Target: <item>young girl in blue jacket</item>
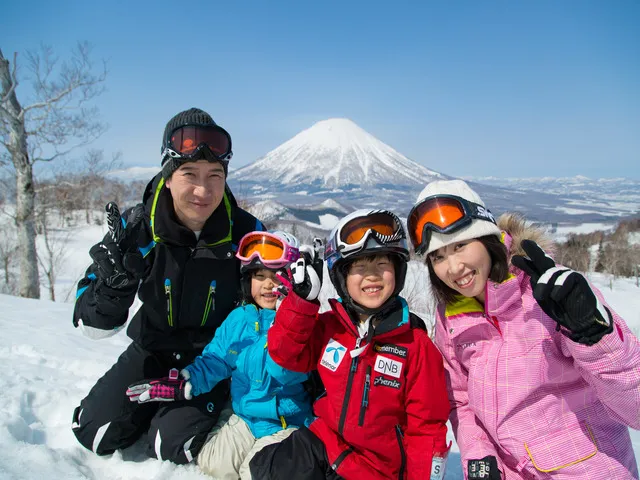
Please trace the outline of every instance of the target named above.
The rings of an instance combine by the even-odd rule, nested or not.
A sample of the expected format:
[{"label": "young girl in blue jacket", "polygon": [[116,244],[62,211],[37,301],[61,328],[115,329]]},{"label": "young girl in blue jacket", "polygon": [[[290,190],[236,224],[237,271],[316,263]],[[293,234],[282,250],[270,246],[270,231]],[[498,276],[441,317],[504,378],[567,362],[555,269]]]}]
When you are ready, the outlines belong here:
[{"label": "young girl in blue jacket", "polygon": [[150,401],[182,401],[210,391],[221,380],[231,378],[231,409],[225,409],[195,461],[202,471],[219,479],[252,479],[248,467],[250,459],[264,446],[281,441],[312,417],[311,404],[303,384],[309,375],[289,371],[274,363],[267,351],[267,332],[274,320],[277,298],[274,289],[280,285],[275,272],[285,269],[299,258],[298,240],[285,232],[255,232],[245,235],[240,241],[236,255],[241,262],[243,304],[229,314],[201,355],[180,372],[173,370],[168,378],[144,381],[130,386],[127,393],[131,400],[143,403]]}]

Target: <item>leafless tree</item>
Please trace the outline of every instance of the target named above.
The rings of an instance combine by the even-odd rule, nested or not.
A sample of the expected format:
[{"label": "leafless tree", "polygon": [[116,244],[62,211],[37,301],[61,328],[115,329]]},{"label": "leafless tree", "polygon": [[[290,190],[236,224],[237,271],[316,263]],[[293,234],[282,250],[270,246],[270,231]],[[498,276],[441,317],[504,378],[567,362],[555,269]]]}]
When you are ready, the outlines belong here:
[{"label": "leafless tree", "polygon": [[67,246],[69,233],[57,230],[51,227],[51,220],[48,215],[49,211],[46,207],[39,207],[36,217],[38,228],[41,233],[41,240],[44,251],[39,250],[37,256],[38,262],[49,291],[49,298],[52,302],[56,300],[55,289],[55,282],[58,272],[66,258],[68,253]]},{"label": "leafless tree", "polygon": [[0,292],[15,294],[16,290],[16,286],[12,272],[18,246],[15,231],[11,226],[9,222],[2,222],[0,225],[0,267],[3,271],[2,277],[0,280]]},{"label": "leafless tree", "polygon": [[11,64],[0,51],[0,143],[7,151],[1,158],[0,162],[11,162],[15,170],[16,194],[16,206],[15,221],[20,249],[20,277],[19,296],[39,299],[38,261],[36,252],[34,203],[35,195],[33,168],[35,162],[50,162],[64,156],[76,148],[89,144],[104,132],[106,126],[98,120],[97,108],[91,106],[92,101],[104,91],[104,83],[107,74],[105,65],[96,72],[91,59],[91,50],[87,43],[79,43],[67,61],[60,61],[49,47],[43,46],[37,53],[26,53],[26,64],[31,82],[33,101],[24,107],[18,99],[17,52]]}]

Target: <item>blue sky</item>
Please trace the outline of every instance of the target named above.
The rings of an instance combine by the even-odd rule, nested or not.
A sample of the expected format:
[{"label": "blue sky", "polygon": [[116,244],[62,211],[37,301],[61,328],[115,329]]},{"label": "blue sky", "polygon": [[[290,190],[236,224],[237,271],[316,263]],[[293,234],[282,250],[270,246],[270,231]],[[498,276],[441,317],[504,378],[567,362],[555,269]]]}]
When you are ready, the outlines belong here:
[{"label": "blue sky", "polygon": [[[94,58],[108,60],[107,91],[96,102],[110,129],[94,146],[108,154],[119,149],[126,165],[150,166],[159,163],[161,134],[169,117],[193,105],[205,109],[232,134],[234,145],[233,167],[248,164],[315,122],[332,117],[346,117],[407,156],[435,170],[457,176],[541,176],[640,177],[640,3],[634,0],[596,1],[583,0],[382,2],[372,1],[296,1],[86,2],[19,1],[4,6],[0,20],[0,47],[7,58],[48,43],[63,58],[78,40],[87,40],[94,45]],[[27,96],[26,87],[17,91]]]}]

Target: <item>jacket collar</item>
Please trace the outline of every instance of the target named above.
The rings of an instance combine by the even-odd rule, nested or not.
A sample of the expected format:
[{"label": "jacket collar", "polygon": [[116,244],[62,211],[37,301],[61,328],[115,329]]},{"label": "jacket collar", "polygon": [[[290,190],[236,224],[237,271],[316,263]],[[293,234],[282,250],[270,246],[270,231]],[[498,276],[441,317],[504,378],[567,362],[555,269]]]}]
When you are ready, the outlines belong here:
[{"label": "jacket collar", "polygon": [[452,318],[461,315],[465,315],[474,313],[485,314],[491,316],[501,316],[501,314],[510,309],[514,303],[521,302],[522,292],[521,284],[523,280],[523,272],[517,270],[517,274],[510,273],[507,279],[501,283],[497,283],[490,280],[486,282],[485,291],[485,302],[484,307],[479,301],[472,297],[466,297],[462,295],[457,295],[454,301],[446,305],[445,314],[445,318]]},{"label": "jacket collar", "polygon": [[244,317],[249,325],[249,327],[257,332],[261,332],[266,333],[272,324],[275,318],[275,310],[259,308],[255,305],[251,303],[248,303],[240,307],[244,309]]},{"label": "jacket collar", "polygon": [[[394,335],[410,328],[409,317],[410,313],[408,305],[404,298],[398,296],[395,305],[388,312],[375,329],[373,339],[392,332]],[[329,302],[333,311],[337,313],[344,326],[357,337],[359,336],[356,326],[341,301],[337,299],[330,299]]]}]

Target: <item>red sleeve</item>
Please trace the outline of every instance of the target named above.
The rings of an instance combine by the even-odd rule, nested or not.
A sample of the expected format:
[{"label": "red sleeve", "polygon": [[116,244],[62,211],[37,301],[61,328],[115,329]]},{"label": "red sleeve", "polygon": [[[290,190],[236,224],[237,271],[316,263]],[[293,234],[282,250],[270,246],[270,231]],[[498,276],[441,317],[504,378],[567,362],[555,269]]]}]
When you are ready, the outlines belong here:
[{"label": "red sleeve", "polygon": [[444,454],[448,449],[446,444],[447,422],[450,411],[450,407],[446,387],[442,356],[433,344],[426,333],[421,330],[415,330],[415,341],[416,349],[412,352],[406,380],[408,386],[406,400],[407,424],[404,440],[407,462],[407,476],[408,480],[430,478],[432,458],[435,453]]},{"label": "red sleeve", "polygon": [[331,314],[330,312],[318,315],[319,306],[318,302],[310,302],[290,292],[278,308],[273,326],[268,330],[268,345],[269,353],[274,361],[279,365],[293,371],[306,373],[316,368],[321,350],[326,343],[325,336],[325,321],[324,317]]}]

